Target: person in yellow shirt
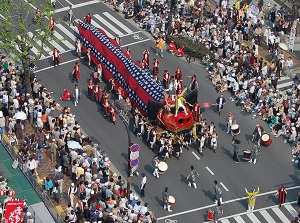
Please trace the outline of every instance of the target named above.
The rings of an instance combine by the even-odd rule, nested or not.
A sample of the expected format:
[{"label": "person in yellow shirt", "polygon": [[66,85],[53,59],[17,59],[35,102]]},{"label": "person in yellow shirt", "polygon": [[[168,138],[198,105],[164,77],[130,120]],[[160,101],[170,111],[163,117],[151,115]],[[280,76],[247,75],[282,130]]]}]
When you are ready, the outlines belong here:
[{"label": "person in yellow shirt", "polygon": [[164,40],[159,36],[156,40],[156,55],[158,55],[159,51],[161,56],[163,59],[163,52]]}]

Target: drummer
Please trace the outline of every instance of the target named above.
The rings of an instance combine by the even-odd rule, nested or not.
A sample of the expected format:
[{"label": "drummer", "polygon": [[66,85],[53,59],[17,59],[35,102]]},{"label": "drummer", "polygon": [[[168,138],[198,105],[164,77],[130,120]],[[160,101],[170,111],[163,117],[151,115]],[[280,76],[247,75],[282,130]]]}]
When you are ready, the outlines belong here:
[{"label": "drummer", "polygon": [[172,212],[170,202],[169,204],[169,200],[168,187],[165,187],[165,189],[162,194],[163,194],[163,199],[164,209],[166,209],[170,212]]},{"label": "drummer", "polygon": [[257,144],[260,148],[261,145],[260,144],[262,136],[264,132],[264,129],[258,124],[257,123],[255,130],[254,128],[253,134],[252,141],[257,142]]},{"label": "drummer", "polygon": [[231,112],[229,112],[227,119],[226,117],[227,128],[227,132],[229,135],[229,133],[233,136],[234,136],[232,131],[231,128],[233,124],[236,124],[236,121],[234,117],[233,118],[233,113]]}]

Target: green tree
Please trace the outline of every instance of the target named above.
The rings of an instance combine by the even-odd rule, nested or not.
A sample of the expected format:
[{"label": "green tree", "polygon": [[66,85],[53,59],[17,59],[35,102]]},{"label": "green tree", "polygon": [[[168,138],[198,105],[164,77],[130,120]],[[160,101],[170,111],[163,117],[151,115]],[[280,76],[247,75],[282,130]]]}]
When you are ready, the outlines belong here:
[{"label": "green tree", "polygon": [[[59,40],[55,38],[49,26],[49,18],[54,15],[54,11],[50,1],[46,1],[46,3],[39,6],[40,16],[36,16],[37,8],[33,5],[37,5],[34,0],[25,1],[27,0],[18,1],[2,0],[0,7],[0,49],[7,51],[8,56],[21,63],[22,64],[23,82],[27,91],[30,91],[30,72],[29,65],[33,62],[29,58],[29,52],[34,46],[37,50],[37,54],[34,58],[34,63],[39,60],[42,54],[48,55],[50,53],[45,51],[45,49],[51,50],[44,45],[50,41],[58,42]],[[57,24],[59,21],[55,21]]]},{"label": "green tree", "polygon": [[300,3],[300,1],[298,0],[282,0],[282,1],[284,4],[289,3],[291,4],[292,10],[292,15],[294,19],[298,17],[299,17]]}]

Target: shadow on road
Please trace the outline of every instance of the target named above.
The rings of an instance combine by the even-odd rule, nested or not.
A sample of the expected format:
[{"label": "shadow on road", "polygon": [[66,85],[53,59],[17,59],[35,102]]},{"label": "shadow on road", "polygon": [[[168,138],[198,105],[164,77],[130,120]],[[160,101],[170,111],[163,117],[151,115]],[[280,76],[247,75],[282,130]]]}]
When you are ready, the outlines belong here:
[{"label": "shadow on road", "polygon": [[211,199],[213,201],[214,201],[215,195],[210,191],[202,190],[203,194],[207,197]]},{"label": "shadow on road", "polygon": [[222,131],[226,131],[227,126],[225,124],[221,123],[217,124],[219,125],[219,127]]},{"label": "shadow on road", "polygon": [[226,149],[225,147],[221,147],[222,152],[227,155],[231,160],[233,155],[232,153],[232,150],[230,149]]}]

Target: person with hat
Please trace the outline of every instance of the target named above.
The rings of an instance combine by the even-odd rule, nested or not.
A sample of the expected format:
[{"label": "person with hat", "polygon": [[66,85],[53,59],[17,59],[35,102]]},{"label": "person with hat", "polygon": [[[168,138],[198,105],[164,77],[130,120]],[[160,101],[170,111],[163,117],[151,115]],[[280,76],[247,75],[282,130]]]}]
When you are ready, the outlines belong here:
[{"label": "person with hat", "polygon": [[246,194],[248,197],[248,210],[246,211],[250,212],[253,212],[255,204],[256,198],[256,197],[259,193],[259,187],[257,187],[257,190],[253,189],[250,193],[247,189],[246,187],[245,190]]},{"label": "person with hat", "polygon": [[287,193],[288,193],[284,186],[281,186],[279,190],[276,192],[274,196],[277,196],[278,194],[278,199],[279,207],[281,207],[283,203],[285,203]]},{"label": "person with hat", "polygon": [[147,181],[147,177],[146,177],[145,173],[140,174],[142,175],[142,179],[140,188],[141,190],[141,197],[145,197],[145,189]]},{"label": "person with hat", "polygon": [[168,201],[169,200],[168,187],[165,187],[165,188],[162,194],[163,194],[163,199],[164,209],[166,209],[170,212],[172,212],[171,207],[171,206]]}]

